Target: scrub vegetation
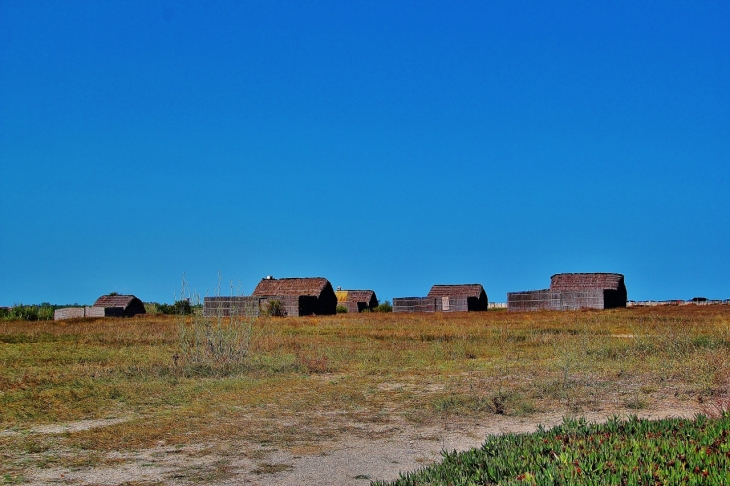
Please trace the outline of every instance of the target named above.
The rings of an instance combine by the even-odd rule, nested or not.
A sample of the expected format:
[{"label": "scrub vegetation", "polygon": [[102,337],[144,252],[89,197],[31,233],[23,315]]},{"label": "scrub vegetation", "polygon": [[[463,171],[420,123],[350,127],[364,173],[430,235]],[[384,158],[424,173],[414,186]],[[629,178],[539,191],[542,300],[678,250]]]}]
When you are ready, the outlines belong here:
[{"label": "scrub vegetation", "polygon": [[[249,440],[289,449],[352,434],[351,423],[388,423],[395,418],[414,424],[498,415],[526,417],[549,413],[579,416],[583,412],[630,413],[667,407],[678,410],[709,406],[727,397],[730,374],[730,307],[726,306],[686,306],[595,311],[520,313],[496,312],[418,315],[371,313],[299,318],[264,317],[235,323],[219,319],[206,323],[197,316],[144,315],[131,318],[84,319],[52,322],[0,321],[0,478],[22,478],[24,468],[103,464],[106,452],[147,448],[162,442],[179,445],[227,440]],[[109,420],[108,426],[44,434],[33,433],[38,427],[94,420]]]}]

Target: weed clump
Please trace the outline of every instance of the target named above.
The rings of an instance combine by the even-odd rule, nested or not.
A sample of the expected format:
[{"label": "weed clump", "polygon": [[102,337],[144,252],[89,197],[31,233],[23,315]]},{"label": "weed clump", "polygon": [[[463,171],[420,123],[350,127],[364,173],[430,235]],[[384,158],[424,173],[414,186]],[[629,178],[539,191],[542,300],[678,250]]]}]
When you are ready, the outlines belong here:
[{"label": "weed clump", "polygon": [[[181,311],[178,315],[179,349],[173,357],[174,365],[185,367],[195,372],[216,375],[229,373],[244,366],[251,348],[255,318],[238,315],[225,316],[220,312],[212,316],[194,312],[188,313]],[[181,300],[177,302],[195,302],[195,308],[200,306],[200,297],[196,295]],[[181,295],[189,295],[187,284],[183,277],[183,285]],[[269,313],[272,306],[276,301],[269,305]]]}]

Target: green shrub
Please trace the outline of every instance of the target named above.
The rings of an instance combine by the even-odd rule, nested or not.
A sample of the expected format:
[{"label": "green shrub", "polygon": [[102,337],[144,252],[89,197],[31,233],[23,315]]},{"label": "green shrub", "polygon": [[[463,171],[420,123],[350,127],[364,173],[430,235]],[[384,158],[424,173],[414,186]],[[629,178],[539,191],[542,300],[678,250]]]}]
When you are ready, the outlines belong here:
[{"label": "green shrub", "polygon": [[22,320],[27,321],[48,320],[52,320],[54,316],[54,310],[59,307],[46,302],[39,305],[28,305],[18,304],[9,309],[3,311],[2,315],[0,317],[7,320]]},{"label": "green shrub", "polygon": [[384,313],[392,312],[393,308],[390,302],[386,300],[381,304],[374,308],[373,312],[386,312]]},{"label": "green shrub", "polygon": [[282,317],[286,316],[286,312],[285,308],[283,304],[280,300],[272,300],[268,302],[265,314],[271,317]]},{"label": "green shrub", "polygon": [[190,301],[186,299],[176,301],[174,304],[159,303],[155,302],[145,303],[145,308],[147,313],[154,314],[177,315],[189,315],[193,314],[195,309],[197,306],[192,305]]},{"label": "green shrub", "polygon": [[343,305],[339,304],[336,307],[336,312],[337,314],[346,313],[348,312],[348,308]]}]

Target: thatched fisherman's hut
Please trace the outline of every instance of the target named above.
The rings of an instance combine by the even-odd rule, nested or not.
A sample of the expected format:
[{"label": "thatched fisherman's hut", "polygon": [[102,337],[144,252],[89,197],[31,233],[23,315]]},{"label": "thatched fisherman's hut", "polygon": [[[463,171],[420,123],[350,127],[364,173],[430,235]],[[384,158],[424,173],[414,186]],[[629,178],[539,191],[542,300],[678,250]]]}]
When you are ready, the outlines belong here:
[{"label": "thatched fisherman's hut", "polygon": [[529,310],[575,310],[583,308],[606,309],[621,307],[626,307],[627,293],[623,275],[614,273],[566,273],[552,275],[550,288],[542,290],[508,293],[508,309],[512,311]]},{"label": "thatched fisherman's hut", "polygon": [[488,300],[482,284],[460,284],[458,285],[434,285],[426,297],[406,297],[393,299],[393,312],[447,312],[488,310]]},{"label": "thatched fisherman's hut", "polygon": [[[99,297],[94,304],[92,309],[103,309],[103,316],[107,316],[130,317],[139,314],[146,314],[143,302],[133,295],[128,295],[110,294]],[[100,315],[102,311],[98,311]]]},{"label": "thatched fisherman's hut", "polygon": [[566,273],[552,275],[550,289],[554,291],[560,291],[564,293],[577,292],[594,292],[598,295],[593,308],[599,308],[606,309],[620,307],[626,307],[627,297],[627,290],[625,284],[623,275],[615,273]]},{"label": "thatched fisherman's hut", "polygon": [[315,314],[320,315],[332,315],[336,313],[337,299],[331,284],[327,279],[321,277],[303,278],[287,278],[277,279],[268,277],[261,280],[253,292],[252,297],[264,297],[270,300],[279,300],[285,306],[287,316],[302,316]]},{"label": "thatched fisherman's hut", "polygon": [[374,291],[370,290],[338,290],[335,292],[337,299],[337,304],[345,307],[349,313],[354,313],[361,312],[367,309],[372,310],[376,308],[379,304],[378,300]]},{"label": "thatched fisherman's hut", "polygon": [[428,298],[441,298],[441,310],[445,312],[454,311],[484,311],[488,310],[488,298],[486,292],[481,284],[459,284],[455,285],[433,285],[427,296]]}]

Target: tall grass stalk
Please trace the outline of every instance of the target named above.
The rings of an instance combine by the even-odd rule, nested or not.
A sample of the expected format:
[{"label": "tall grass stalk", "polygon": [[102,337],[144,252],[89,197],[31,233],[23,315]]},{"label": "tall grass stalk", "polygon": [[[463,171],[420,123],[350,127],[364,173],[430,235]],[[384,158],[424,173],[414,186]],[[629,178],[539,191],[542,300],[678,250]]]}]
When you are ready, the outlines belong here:
[{"label": "tall grass stalk", "polygon": [[[251,348],[255,318],[242,316],[225,316],[219,311],[214,316],[206,315],[202,312],[196,312],[191,315],[178,314],[179,351],[174,357],[175,364],[212,374],[227,373],[240,368],[245,364]],[[189,299],[197,308],[200,304],[200,297],[198,293],[190,290],[184,275],[183,276],[180,300]],[[216,292],[216,296],[220,296],[220,273],[219,282]]]}]

